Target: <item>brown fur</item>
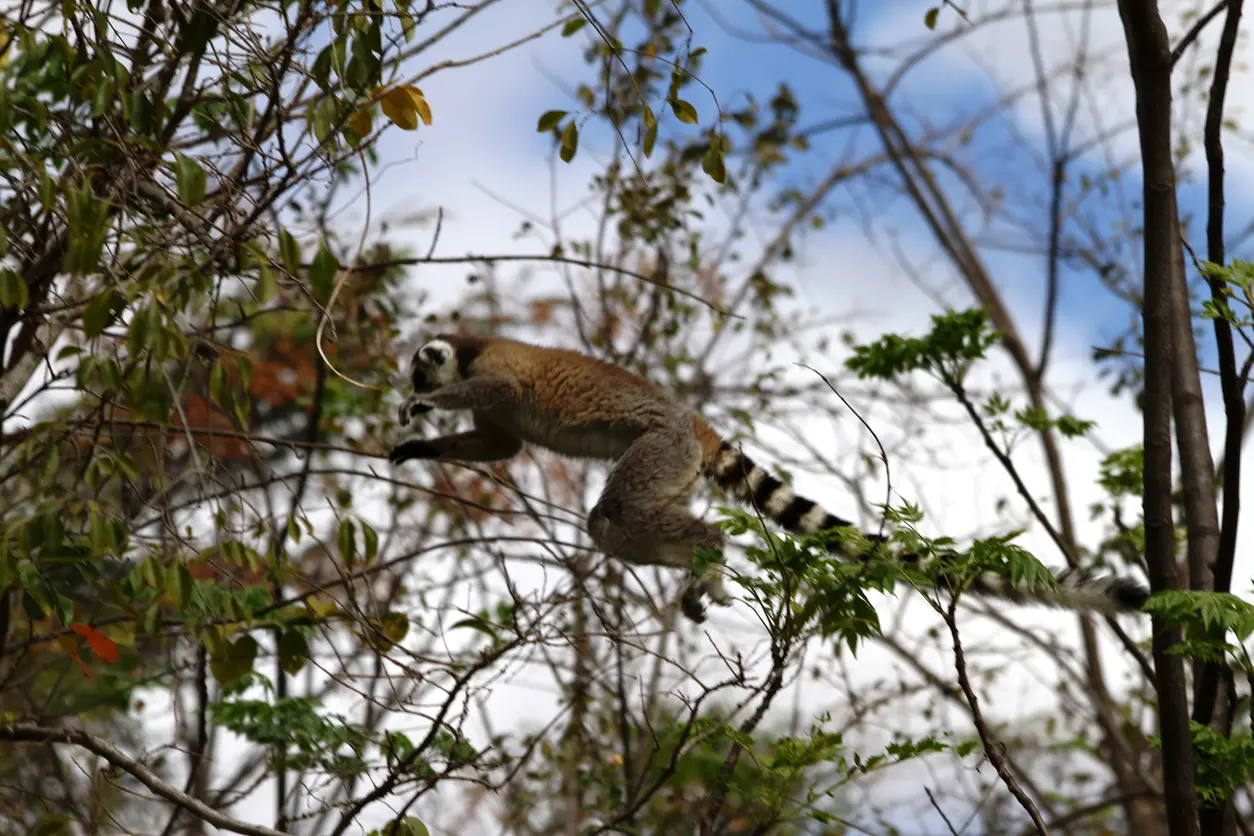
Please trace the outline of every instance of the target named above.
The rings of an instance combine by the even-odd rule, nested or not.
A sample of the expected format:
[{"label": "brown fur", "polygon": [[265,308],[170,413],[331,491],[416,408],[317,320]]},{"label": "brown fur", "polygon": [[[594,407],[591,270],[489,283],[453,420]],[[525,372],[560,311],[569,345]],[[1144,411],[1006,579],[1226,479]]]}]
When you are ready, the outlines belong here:
[{"label": "brown fur", "polygon": [[[432,409],[471,411],[475,425],[471,431],[433,439],[414,439],[398,445],[389,456],[395,464],[416,458],[444,461],[492,461],[510,458],[529,443],[566,456],[614,461],[602,493],[586,520],[589,535],[603,552],[633,564],[690,568],[694,547],[723,548],[722,530],[695,518],[688,509],[690,495],[702,477],[791,532],[805,534],[852,525],[793,491],[722,438],[700,415],[674,400],[665,390],[626,369],[568,349],[549,348],[507,339],[444,335],[434,338],[414,354],[412,375],[413,393],[401,408],[401,425]],[[1138,609],[1146,594],[1140,586],[1118,578],[1099,578],[1077,572],[1060,575],[1060,592],[1021,590],[1000,577],[981,577],[973,590],[1023,601],[1031,593],[1036,601],[1106,611]],[[702,618],[700,599],[704,593],[722,604],[729,600],[717,575],[692,579],[683,598],[684,611],[696,621]]]}]

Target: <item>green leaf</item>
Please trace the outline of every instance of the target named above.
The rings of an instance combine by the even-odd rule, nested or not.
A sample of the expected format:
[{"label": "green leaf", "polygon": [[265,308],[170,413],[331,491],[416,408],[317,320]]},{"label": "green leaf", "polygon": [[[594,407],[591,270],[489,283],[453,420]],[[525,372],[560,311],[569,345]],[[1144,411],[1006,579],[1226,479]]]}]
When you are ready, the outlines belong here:
[{"label": "green leaf", "polygon": [[0,539],[0,588],[8,589],[17,577],[17,556],[9,547],[6,539]]},{"label": "green leaf", "polygon": [[321,100],[313,110],[313,117],[312,121],[315,137],[320,143],[324,143],[332,135],[334,123],[337,119],[337,105],[334,96],[328,95]]},{"label": "green leaf", "polygon": [[212,674],[224,690],[228,689],[243,677],[252,671],[259,647],[255,639],[247,635],[234,642],[224,645],[210,661],[210,669]]},{"label": "green leaf", "polygon": [[211,398],[219,404],[225,406],[230,405],[230,395],[226,370],[223,363],[219,362],[214,364],[210,372],[209,381],[209,389]]},{"label": "green leaf", "polygon": [[930,30],[934,30],[937,22],[938,16],[940,11],[939,7],[932,7],[925,12],[924,22],[926,27]]},{"label": "green leaf", "polygon": [[0,305],[11,310],[23,310],[29,302],[29,292],[26,282],[20,274],[13,270],[6,268],[0,271]]},{"label": "green leaf", "polygon": [[175,171],[175,180],[180,199],[186,206],[192,206],[200,202],[205,196],[207,180],[205,172],[198,162],[182,154],[176,156]]},{"label": "green leaf", "polygon": [[185,563],[180,562],[175,565],[176,581],[173,591],[177,592],[177,601],[176,606],[185,608],[192,602],[194,584],[193,579],[188,568]]},{"label": "green leaf", "polygon": [[678,119],[682,122],[690,124],[697,124],[699,120],[698,114],[694,106],[690,103],[677,97],[670,100],[671,107]]},{"label": "green leaf", "polygon": [[275,296],[276,284],[274,273],[267,260],[258,264],[258,275],[254,293],[258,302],[263,304],[271,300]]},{"label": "green leaf", "polygon": [[655,121],[651,124],[646,128],[643,144],[643,151],[646,157],[651,156],[658,134],[658,127]]},{"label": "green leaf", "polygon": [[102,115],[108,110],[110,105],[116,98],[114,89],[110,79],[102,79],[94,91],[92,105],[91,114],[94,118]]},{"label": "green leaf", "polygon": [[324,302],[329,300],[334,280],[340,266],[337,257],[322,243],[311,265],[309,273],[310,284],[316,299]]},{"label": "green leaf", "polygon": [[337,534],[337,544],[342,560],[347,568],[352,568],[355,562],[356,555],[355,524],[353,520],[347,519],[340,524]]},{"label": "green leaf", "polygon": [[548,110],[539,119],[537,125],[537,132],[545,132],[551,130],[567,115],[568,111],[562,110]]},{"label": "green leaf", "polygon": [[574,120],[573,120],[566,125],[562,132],[561,139],[561,148],[559,153],[561,160],[569,164],[576,154],[578,144],[578,130]]},{"label": "green leaf", "polygon": [[450,626],[450,630],[459,629],[465,627],[481,632],[497,641],[498,637],[491,623],[479,616],[471,616],[457,622]]},{"label": "green leaf", "polygon": [[87,338],[93,338],[102,333],[105,328],[114,321],[119,313],[124,309],[126,302],[125,298],[115,289],[98,297],[89,304],[84,314],[83,323]]},{"label": "green leaf", "polygon": [[29,831],[29,836],[65,836],[74,832],[71,818],[63,813],[54,813],[40,816],[33,829]]},{"label": "green leaf", "polygon": [[413,817],[406,817],[399,821],[390,821],[378,832],[379,836],[429,836],[429,831],[423,822]]},{"label": "green leaf", "polygon": [[133,314],[128,330],[128,350],[133,354],[137,354],[147,346],[154,330],[154,320],[159,320],[159,316],[154,316],[155,310],[151,305]]},{"label": "green leaf", "polygon": [[407,634],[410,626],[408,617],[402,613],[396,612],[388,612],[382,618],[380,622],[381,631],[388,640],[394,644],[402,641]]},{"label": "green leaf", "polygon": [[25,590],[22,599],[23,607],[29,618],[36,621],[41,620],[45,617],[45,609],[43,605],[29,590]]},{"label": "green leaf", "polygon": [[577,32],[587,24],[587,19],[581,16],[568,21],[562,28],[561,33],[561,37],[568,37]]},{"label": "green leaf", "polygon": [[285,229],[280,229],[279,236],[279,246],[281,262],[289,274],[294,275],[298,272],[301,255],[301,248],[293,235]]},{"label": "green leaf", "polygon": [[51,447],[45,455],[45,462],[42,473],[42,478],[46,484],[54,484],[58,474],[60,463],[58,451],[56,447]]},{"label": "green leaf", "polygon": [[278,644],[279,664],[283,671],[290,675],[294,675],[302,669],[309,657],[309,648],[307,640],[303,633],[295,629],[287,629],[282,633]]},{"label": "green leaf", "polygon": [[726,171],[722,149],[717,144],[711,144],[703,155],[702,168],[713,180],[721,184],[725,182]]},{"label": "green leaf", "polygon": [[362,530],[364,545],[364,552],[363,561],[368,566],[378,554],[378,535],[372,526],[362,521]]}]

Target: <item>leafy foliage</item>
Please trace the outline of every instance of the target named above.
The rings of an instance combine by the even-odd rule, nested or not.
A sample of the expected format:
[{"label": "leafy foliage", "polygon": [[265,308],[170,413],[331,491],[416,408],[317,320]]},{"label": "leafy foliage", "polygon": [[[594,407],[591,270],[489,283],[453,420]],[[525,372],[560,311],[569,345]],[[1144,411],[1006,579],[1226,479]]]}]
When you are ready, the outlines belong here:
[{"label": "leafy foliage", "polygon": [[943,380],[961,381],[973,363],[984,358],[989,348],[997,342],[999,335],[991,327],[988,313],[979,307],[963,311],[953,311],[932,316],[932,329],[923,337],[911,338],[889,333],[871,344],[855,346],[852,354],[845,362],[846,366],[863,378],[887,380],[916,371],[926,371]]}]

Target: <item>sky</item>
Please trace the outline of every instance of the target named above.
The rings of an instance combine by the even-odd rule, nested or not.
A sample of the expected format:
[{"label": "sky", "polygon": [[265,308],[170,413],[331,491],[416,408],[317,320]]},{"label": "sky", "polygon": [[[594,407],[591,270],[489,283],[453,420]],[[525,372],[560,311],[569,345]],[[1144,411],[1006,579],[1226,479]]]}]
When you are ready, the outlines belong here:
[{"label": "sky", "polygon": [[[616,139],[609,131],[586,131],[573,165],[552,164],[551,140],[535,131],[535,119],[545,110],[574,108],[563,80],[587,76],[579,52],[591,34],[589,27],[571,40],[552,34],[482,63],[437,73],[419,83],[434,113],[434,124],[414,132],[387,131],[378,148],[386,169],[372,171],[368,205],[374,231],[382,220],[444,209],[436,255],[547,252],[553,241],[542,232],[516,238],[521,209],[542,220],[561,213],[567,236],[587,230],[595,217],[579,204]],[[919,331],[939,307],[910,281],[888,245],[891,240],[955,308],[972,303],[937,261],[935,242],[913,208],[882,188],[838,193],[826,208],[829,224],[800,243],[794,272],[782,277],[796,283],[800,302],[829,315],[848,314],[861,340],[889,331]],[[799,96],[805,123],[850,114],[851,87],[832,67],[776,44],[753,43],[728,34],[727,29],[760,30],[747,4],[734,0],[685,3],[696,45],[709,49],[702,78],[727,103],[750,91],[762,101],[785,78]],[[1032,83],[1031,42],[1021,19],[978,30],[921,62],[904,77],[894,96],[917,125],[949,125]],[[1108,397],[1088,361],[1090,346],[1103,344],[1126,325],[1128,310],[1085,275],[1064,273],[1055,360],[1048,381],[1079,416],[1098,421],[1097,437],[1108,447],[1124,447],[1140,438],[1140,417],[1125,400]],[[971,429],[930,430],[929,443],[946,451],[940,463],[895,462],[906,498],[922,503],[931,522],[953,532],[990,533],[1006,521],[994,510],[996,497],[1013,494]],[[976,132],[969,153],[981,176],[1034,184],[1027,194],[1008,194],[1033,230],[1044,230],[1044,207],[1033,205],[1048,174],[1021,143],[1040,148],[1046,132],[1038,101],[1028,96]],[[1097,93],[1077,110],[1076,134],[1083,137],[1132,117],[1133,101],[1117,15],[1109,2],[1094,16],[1090,33]],[[504,0],[422,57],[413,70],[464,58],[512,41],[527,27],[552,17],[550,0]],[[1031,346],[1039,343],[1045,260],[986,248],[981,254]],[[895,49],[935,37],[922,26],[930,2],[867,0],[860,4],[860,44]],[[785,169],[782,180],[802,186],[815,181],[833,161],[878,149],[875,134],[866,130],[821,141]],[[1247,142],[1228,139],[1228,229],[1234,233],[1250,219],[1254,166]],[[1081,510],[1099,496],[1092,486],[1101,455],[1096,444],[1068,444],[1065,454],[1083,539],[1099,530]],[[1010,721],[1050,705],[1052,697],[1029,678],[1010,678],[984,704],[989,715]],[[502,683],[493,700],[494,717],[515,722],[553,701],[522,678]],[[1080,34],[1075,13],[1041,16],[1040,49],[1048,65],[1059,63]],[[1082,155],[1075,165],[1080,172],[1136,162],[1136,132],[1124,130],[1103,152]],[[408,281],[437,295],[461,285],[468,268],[455,265],[413,269]],[[802,473],[796,486],[840,511],[848,494],[840,484]],[[749,616],[735,609],[717,612],[708,624],[733,642],[746,635]],[[872,646],[858,655],[852,675],[870,680],[883,676],[890,659]],[[1069,618],[1046,610],[1015,611],[1015,621],[1075,633]],[[354,238],[365,219],[367,201],[357,194],[346,197],[339,223]],[[1016,457],[1030,485],[1046,485],[1038,454],[1025,446]],[[1217,391],[1207,380],[1212,448],[1220,449],[1223,423]],[[261,793],[232,812],[246,819],[265,822],[272,804]],[[1040,530],[1031,530],[1023,541],[1052,566],[1060,562]],[[866,446],[853,416],[836,431],[826,425],[814,431]],[[1204,214],[1205,193],[1193,185],[1181,191],[1184,211]],[[1249,74],[1239,74],[1230,86],[1228,102],[1251,101]],[[830,703],[816,689],[799,684],[801,702],[814,714]],[[902,833],[933,833],[940,823],[911,812]],[[1244,556],[1238,562],[1235,591],[1247,596],[1254,565]],[[1129,206],[1140,198],[1137,166],[1131,165],[1122,184]],[[907,605],[920,630],[937,622],[921,601]],[[801,20],[814,22],[821,2],[789,2]],[[946,33],[965,25],[949,8],[940,13],[937,32]],[[429,245],[429,228],[406,233],[421,252]],[[834,369],[844,358],[835,349],[830,356],[804,358]],[[1199,40],[1202,54],[1213,54],[1217,25]],[[1174,40],[1184,28],[1175,12],[1165,15]],[[1200,172],[1200,141],[1196,136],[1188,167]],[[1202,332],[1204,362],[1213,362],[1209,328]],[[1004,358],[995,358],[987,374],[1007,376]],[[151,701],[153,728],[161,728],[163,708]],[[886,56],[870,66],[885,74],[893,62]],[[703,120],[713,103],[694,96]],[[1248,523],[1242,526],[1238,553],[1249,540]],[[1126,264],[1135,269],[1140,253],[1128,252]],[[876,429],[890,435],[901,428],[883,424]],[[432,834],[452,834],[430,821]]]}]

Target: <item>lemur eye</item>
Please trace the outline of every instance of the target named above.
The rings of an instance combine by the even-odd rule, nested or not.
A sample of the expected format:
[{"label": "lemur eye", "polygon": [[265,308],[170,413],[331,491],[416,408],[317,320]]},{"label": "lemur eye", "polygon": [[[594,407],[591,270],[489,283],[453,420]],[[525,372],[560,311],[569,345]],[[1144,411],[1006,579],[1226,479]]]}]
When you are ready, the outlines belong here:
[{"label": "lemur eye", "polygon": [[443,354],[441,350],[432,346],[427,346],[421,350],[420,355],[424,362],[433,365],[441,365],[443,361]]}]

